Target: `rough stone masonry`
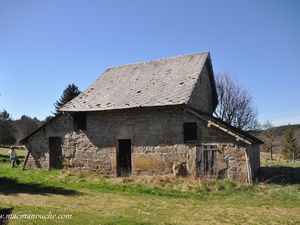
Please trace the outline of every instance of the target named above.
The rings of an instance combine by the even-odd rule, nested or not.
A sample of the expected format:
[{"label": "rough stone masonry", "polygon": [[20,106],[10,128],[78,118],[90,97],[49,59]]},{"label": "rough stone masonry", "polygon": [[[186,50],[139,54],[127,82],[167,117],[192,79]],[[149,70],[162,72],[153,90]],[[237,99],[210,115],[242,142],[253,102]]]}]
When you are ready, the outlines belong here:
[{"label": "rough stone masonry", "polygon": [[[62,107],[60,114],[42,126],[21,141],[26,144],[29,151],[25,161],[25,168],[36,167],[49,169],[61,164],[61,168],[71,168],[81,170],[88,170],[113,176],[132,175],[156,175],[173,173],[176,175],[187,176],[234,179],[244,181],[250,181],[254,178],[259,167],[259,147],[261,141],[247,133],[239,130],[213,117],[212,114],[217,104],[216,93],[210,58],[208,52],[195,54],[117,67],[108,70],[88,89],[80,95]],[[51,142],[53,138],[58,141],[56,145]],[[81,113],[79,124],[76,118]],[[80,123],[84,123],[84,127],[80,128]],[[128,144],[123,144],[126,139]]]}]

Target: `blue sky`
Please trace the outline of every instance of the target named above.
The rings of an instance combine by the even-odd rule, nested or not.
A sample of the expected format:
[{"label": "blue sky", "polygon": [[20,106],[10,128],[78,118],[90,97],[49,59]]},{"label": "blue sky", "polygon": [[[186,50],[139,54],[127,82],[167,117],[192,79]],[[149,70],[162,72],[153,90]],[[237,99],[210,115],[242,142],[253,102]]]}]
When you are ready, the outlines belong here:
[{"label": "blue sky", "polygon": [[121,0],[117,1],[65,0],[37,1],[31,0],[0,0],[0,109],[5,109],[12,114],[13,118],[18,118],[24,114],[43,119],[54,110],[53,104],[60,96],[67,83],[75,83],[82,90],[86,89],[107,67],[203,51],[210,51],[215,73],[227,72],[235,75],[243,86],[249,89],[258,110],[260,123],[268,119],[277,124],[300,123],[300,12],[300,1],[295,0],[251,1],[238,0],[214,1],[177,1],[165,0],[137,1]]}]

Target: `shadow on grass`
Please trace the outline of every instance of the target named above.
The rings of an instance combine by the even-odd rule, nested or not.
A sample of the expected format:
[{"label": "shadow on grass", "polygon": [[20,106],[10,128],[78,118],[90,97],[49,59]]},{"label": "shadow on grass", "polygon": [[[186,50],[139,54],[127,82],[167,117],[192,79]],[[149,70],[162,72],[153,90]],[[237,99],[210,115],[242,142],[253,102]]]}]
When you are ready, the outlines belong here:
[{"label": "shadow on grass", "polygon": [[8,224],[8,220],[7,215],[10,215],[12,213],[13,209],[14,208],[1,208],[0,206],[0,225],[4,225]]},{"label": "shadow on grass", "polygon": [[284,185],[285,184],[300,184],[300,167],[261,167],[258,172],[258,180],[261,182],[271,183]]},{"label": "shadow on grass", "polygon": [[40,194],[45,195],[49,194],[66,195],[74,195],[79,194],[81,193],[75,190],[66,189],[59,187],[48,186],[40,184],[30,183],[21,183],[14,179],[4,177],[0,177],[0,194],[10,195],[15,194],[21,193],[34,194]]}]

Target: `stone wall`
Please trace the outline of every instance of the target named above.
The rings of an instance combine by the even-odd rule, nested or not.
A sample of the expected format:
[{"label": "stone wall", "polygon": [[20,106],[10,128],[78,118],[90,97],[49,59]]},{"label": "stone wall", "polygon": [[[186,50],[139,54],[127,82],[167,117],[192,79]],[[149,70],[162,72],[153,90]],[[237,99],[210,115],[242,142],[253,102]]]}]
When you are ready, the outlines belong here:
[{"label": "stone wall", "polygon": [[26,168],[34,167],[43,168],[49,168],[49,137],[53,136],[56,137],[64,137],[66,133],[70,132],[73,128],[73,123],[72,119],[63,114],[60,114],[55,118],[50,121],[41,129],[37,132],[30,136],[26,144],[27,148],[30,152],[27,163],[26,164]]},{"label": "stone wall", "polygon": [[[212,145],[217,146],[217,178],[225,178],[238,180],[243,181],[248,181],[248,169],[252,170],[251,171],[252,175],[256,175],[256,172],[260,165],[259,156],[260,154],[259,149],[259,145],[253,145],[253,146],[242,143],[244,142],[239,142],[232,136],[217,128],[213,126],[209,127],[207,126],[207,122],[200,119],[197,120],[198,128],[199,143],[195,145]],[[192,121],[196,117],[188,113],[184,115],[186,121]],[[192,155],[193,159],[188,161],[194,162],[196,159],[196,155]],[[246,158],[246,153],[249,160],[249,164]],[[195,170],[193,170],[193,174],[195,174]],[[195,149],[192,151],[195,152]]]},{"label": "stone wall", "polygon": [[183,146],[178,144],[183,142],[182,129],[182,111],[178,109],[172,110],[160,109],[152,110],[147,112],[139,110],[109,112],[109,113],[92,112],[87,114],[87,130],[83,132],[74,132],[66,134],[64,138],[63,154],[65,158],[64,165],[70,167],[80,167],[85,170],[92,170],[113,175],[116,175],[116,158],[117,140],[122,139],[131,139],[132,147],[132,174],[158,174],[164,171],[170,171],[171,166],[168,158],[173,157],[181,158],[184,153]]},{"label": "stone wall", "polygon": [[[218,177],[223,178],[229,178],[243,180],[247,180],[247,162],[245,156],[245,148],[253,155],[248,158],[250,158],[253,166],[256,166],[254,161],[257,160],[257,152],[256,148],[249,148],[241,143],[236,141],[233,137],[214,127],[207,127],[207,122],[200,119],[178,107],[173,108],[157,108],[126,110],[106,112],[87,112],[87,130],[83,131],[74,131],[72,118],[62,114],[56,118],[28,139],[27,148],[32,152],[26,167],[36,167],[49,168],[49,145],[48,140],[50,136],[62,137],[63,143],[62,149],[63,159],[63,164],[65,168],[74,168],[82,170],[87,170],[112,175],[116,175],[117,166],[116,165],[117,139],[131,139],[132,147],[132,175],[151,175],[172,173],[174,164],[179,163],[184,165],[189,175],[196,176],[196,147],[202,144],[210,144],[218,146],[217,162],[218,172]],[[183,122],[197,122],[198,126],[198,141],[191,143],[185,144],[183,140]]]},{"label": "stone wall", "polygon": [[246,155],[245,148],[234,145],[228,145],[223,147],[222,152],[222,156],[223,156],[220,160],[227,163],[228,167],[227,166],[227,171],[222,174],[226,175],[224,177],[231,179],[243,181],[247,181],[248,179],[248,163],[246,159]]},{"label": "stone wall", "polygon": [[247,147],[247,151],[250,165],[252,170],[252,176],[255,177],[257,176],[257,173],[260,167],[260,147],[257,143],[256,145],[250,146]]}]

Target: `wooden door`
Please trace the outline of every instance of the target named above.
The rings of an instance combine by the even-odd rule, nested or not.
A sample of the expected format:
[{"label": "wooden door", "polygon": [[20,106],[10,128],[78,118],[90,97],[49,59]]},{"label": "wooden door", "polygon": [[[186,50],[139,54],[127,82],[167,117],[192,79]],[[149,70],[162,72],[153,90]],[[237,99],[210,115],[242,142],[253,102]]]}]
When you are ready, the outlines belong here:
[{"label": "wooden door", "polygon": [[210,146],[197,146],[196,151],[196,160],[197,172],[198,176],[203,176],[212,177],[216,176],[217,172],[216,167],[216,163],[217,151],[213,144]]}]

